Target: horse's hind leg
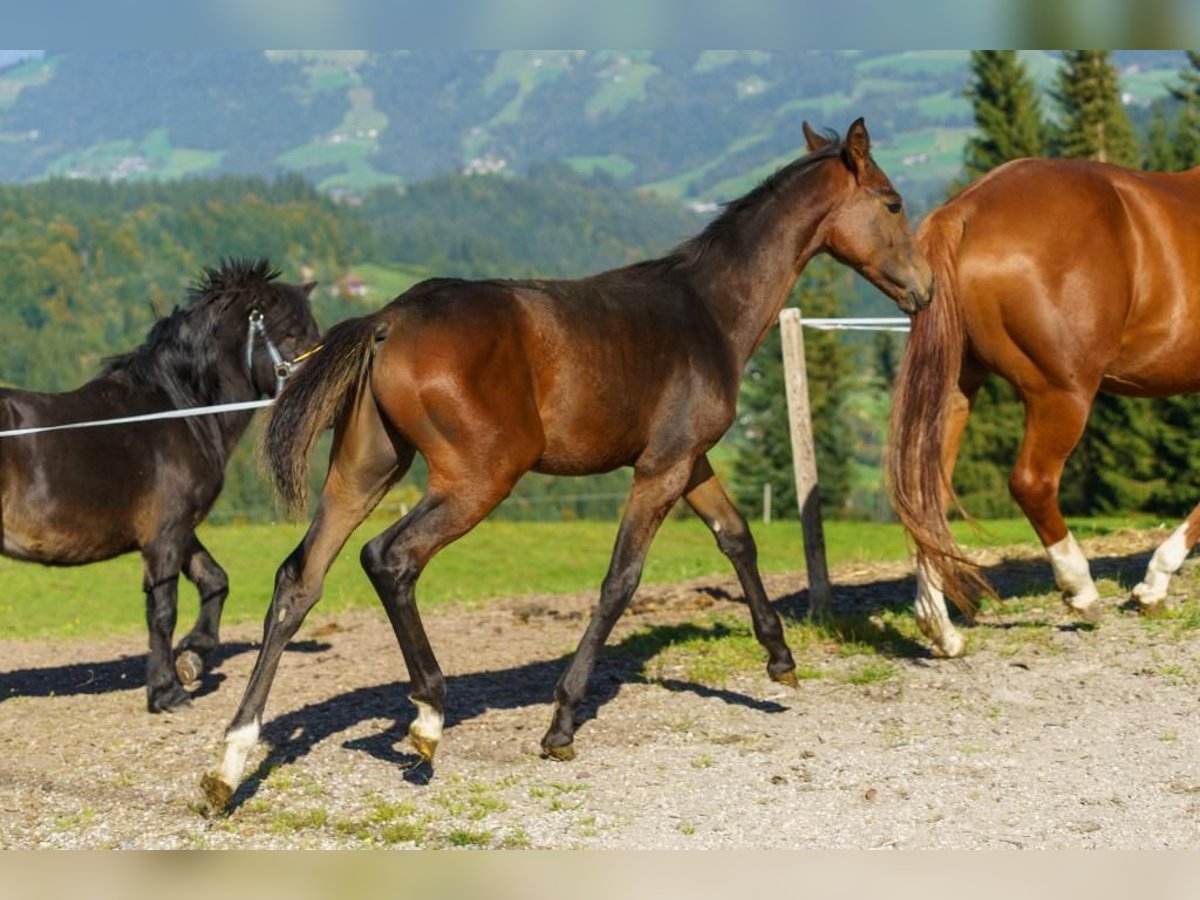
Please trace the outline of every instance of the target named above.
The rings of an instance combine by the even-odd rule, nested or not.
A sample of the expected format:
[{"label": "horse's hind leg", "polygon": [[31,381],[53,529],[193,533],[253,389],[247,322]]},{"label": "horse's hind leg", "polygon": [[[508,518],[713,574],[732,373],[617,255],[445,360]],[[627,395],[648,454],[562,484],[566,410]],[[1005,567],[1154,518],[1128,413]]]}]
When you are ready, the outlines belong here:
[{"label": "horse's hind leg", "polygon": [[1138,604],[1142,613],[1155,613],[1165,608],[1169,581],[1172,575],[1176,573],[1200,537],[1200,504],[1191,511],[1185,521],[1157,548],[1150,561],[1144,579],[1132,590],[1132,597]]},{"label": "horse's hind leg", "polygon": [[336,434],[329,471],[314,518],[301,543],[277,571],[273,596],[265,618],[263,641],[240,705],[226,731],[224,752],[220,768],[205,775],[200,784],[211,809],[223,809],[241,781],[248,756],[258,740],[264,708],[283,651],[321,595],[325,575],[350,534],[377,505],[391,485],[407,471],[415,453],[410,445],[394,446],[378,419],[373,403],[360,404],[345,430]]},{"label": "horse's hind leg", "polygon": [[553,690],[555,703],[550,727],[542,740],[543,753],[548,757],[563,760],[574,759],[573,740],[576,710],[583,698],[600,649],[631,598],[640,580],[647,551],[658,527],[689,484],[694,462],[691,458],[653,468],[639,464],[619,530],[609,568],[602,585],[600,598],[574,656]]},{"label": "horse's hind leg", "polygon": [[430,488],[408,515],[362,547],[361,563],[380,598],[394,630],[411,680],[410,697],[419,714],[409,727],[410,742],[424,760],[431,763],[442,734],[446,690],[445,680],[421,622],[414,589],[423,569],[438,551],[473,528],[506,497],[524,468],[495,465],[486,477],[447,479],[434,467],[442,461],[431,461]]},{"label": "horse's hind leg", "polygon": [[1065,462],[1083,434],[1092,397],[1076,392],[1045,390],[1024,396],[1026,411],[1026,428],[1018,458],[1010,477],[1010,491],[1026,515],[1047,550],[1057,583],[1069,608],[1090,621],[1098,616],[1098,592],[1091,576],[1087,560],[1067,525],[1058,504],[1058,490]]},{"label": "horse's hind leg", "polygon": [[793,686],[797,684],[794,660],[784,639],[781,619],[768,600],[758,569],[756,544],[746,521],[728,497],[705,455],[697,461],[684,497],[690,506],[711,530],[721,551],[732,563],[749,606],[755,635],[768,654],[768,674],[774,680]]},{"label": "horse's hind leg", "polygon": [[[916,622],[923,634],[933,642],[931,652],[935,657],[952,658],[961,656],[966,651],[966,641],[951,621],[947,611],[944,594],[935,575],[918,554],[916,579],[917,589],[914,611]],[[948,397],[948,410],[942,454],[942,472],[946,484],[950,484],[964,432],[984,377],[977,370],[964,366],[957,389]]]},{"label": "horse's hind leg", "polygon": [[219,644],[219,625],[223,606],[228,594],[229,584],[227,574],[193,533],[187,550],[182,572],[197,588],[200,598],[200,611],[196,622],[191,630],[180,642],[175,652],[175,670],[182,684],[186,686],[199,678],[209,661],[210,656]]}]

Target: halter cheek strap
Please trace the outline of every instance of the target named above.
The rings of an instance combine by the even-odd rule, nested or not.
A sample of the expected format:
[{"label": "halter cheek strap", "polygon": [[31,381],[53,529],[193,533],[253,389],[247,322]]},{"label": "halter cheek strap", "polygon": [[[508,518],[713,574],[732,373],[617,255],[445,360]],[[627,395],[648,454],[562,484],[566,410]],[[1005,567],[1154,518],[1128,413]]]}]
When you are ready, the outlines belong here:
[{"label": "halter cheek strap", "polygon": [[293,370],[294,363],[284,359],[278,348],[266,330],[263,314],[257,308],[252,310],[249,315],[249,324],[246,348],[246,363],[248,372],[253,372],[253,354],[256,337],[261,337],[273,366],[277,378],[276,395],[283,389],[286,380]]}]

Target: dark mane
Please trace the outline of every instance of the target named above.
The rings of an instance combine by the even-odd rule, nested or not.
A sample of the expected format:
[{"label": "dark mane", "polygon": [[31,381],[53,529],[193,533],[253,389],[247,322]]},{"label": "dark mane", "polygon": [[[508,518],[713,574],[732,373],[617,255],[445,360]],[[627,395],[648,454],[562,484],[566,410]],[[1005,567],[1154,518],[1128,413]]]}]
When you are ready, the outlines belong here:
[{"label": "dark mane", "polygon": [[778,169],[763,179],[758,185],[742,196],[724,204],[723,209],[700,233],[684,241],[661,259],[649,261],[654,264],[665,263],[673,267],[694,265],[700,261],[714,241],[739,229],[746,214],[769,200],[797,176],[808,171],[812,166],[842,153],[842,144],[835,133],[829,131],[830,143]]},{"label": "dark mane", "polygon": [[[249,324],[243,321],[230,322],[226,314],[239,297],[249,292],[261,296],[274,289],[272,282],[281,274],[266,260],[231,259],[223,261],[218,268],[206,267],[188,290],[186,303],[155,323],[142,344],[130,352],[105,359],[96,380],[115,377],[127,379],[137,385],[159,388],[165,392],[173,408],[185,408],[212,404],[220,397],[221,387],[219,368],[222,346],[218,333],[222,329],[236,328],[244,334]],[[215,445],[219,439],[222,417],[204,416],[184,419],[201,446]]]}]

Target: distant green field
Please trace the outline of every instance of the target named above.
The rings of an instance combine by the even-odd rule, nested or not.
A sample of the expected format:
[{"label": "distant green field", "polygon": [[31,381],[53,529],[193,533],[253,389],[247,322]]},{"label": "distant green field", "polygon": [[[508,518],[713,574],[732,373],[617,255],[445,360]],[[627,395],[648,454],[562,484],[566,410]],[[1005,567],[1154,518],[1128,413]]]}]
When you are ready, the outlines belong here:
[{"label": "distant green field", "polygon": [[[616,522],[527,523],[488,521],[445,550],[432,562],[417,590],[424,608],[453,601],[475,604],[495,597],[597,590],[606,569],[616,531]],[[83,568],[53,569],[0,559],[0,639],[40,637],[66,638],[137,632],[144,628],[140,557],[133,555]],[[269,601],[275,570],[302,537],[304,525],[290,524],[204,526],[200,536],[229,573],[232,587],[225,622],[260,621]],[[731,571],[705,528],[695,519],[667,521],[652,547],[643,581],[650,585]],[[903,559],[907,554],[905,536],[898,525],[835,521],[825,524],[830,565]],[[318,612],[327,613],[373,605],[378,602],[358,564],[358,548],[391,520],[368,521],[350,541],[331,571]],[[798,522],[754,526],[764,573],[803,570],[803,545]],[[1033,543],[1033,533],[1024,520],[984,522],[988,545]],[[1104,519],[1071,523],[1080,538],[1128,527],[1149,527],[1149,520]],[[195,592],[189,583],[181,582],[180,634],[188,627],[196,612]],[[984,543],[968,527],[955,526],[960,539],[973,547]]]},{"label": "distant green field", "polygon": [[564,158],[564,162],[574,170],[584,176],[589,176],[597,171],[602,171],[617,179],[621,179],[632,173],[636,166],[626,158],[616,154],[610,154],[601,156],[573,156]]},{"label": "distant green field", "polygon": [[371,263],[359,263],[350,266],[350,271],[362,279],[367,287],[367,302],[373,306],[380,306],[406,291],[415,284],[430,277],[430,273],[417,266],[406,267],[388,266]]},{"label": "distant green field", "polygon": [[883,70],[900,72],[906,75],[925,74],[939,74],[958,71],[965,65],[969,58],[969,50],[945,50],[943,51],[908,51],[858,62],[854,65],[860,73],[875,72]]}]

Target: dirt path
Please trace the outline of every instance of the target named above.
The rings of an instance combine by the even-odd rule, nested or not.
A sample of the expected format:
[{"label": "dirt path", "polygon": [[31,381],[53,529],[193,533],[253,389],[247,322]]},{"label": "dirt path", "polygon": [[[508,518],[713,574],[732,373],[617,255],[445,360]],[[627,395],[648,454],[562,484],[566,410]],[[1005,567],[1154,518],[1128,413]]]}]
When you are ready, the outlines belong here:
[{"label": "dirt path", "polygon": [[[579,729],[576,763],[550,763],[537,757],[553,681],[580,634],[592,594],[507,600],[480,611],[449,610],[427,616],[428,631],[449,679],[448,725],[434,774],[415,763],[402,738],[413,710],[404,698],[404,669],[385,619],[372,611],[313,620],[284,659],[270,705],[262,746],[231,816],[208,818],[199,810],[197,778],[216,758],[220,737],[248,676],[257,626],[227,629],[227,655],[183,714],[151,717],[143,711],[142,634],[105,642],[0,642],[0,847],[287,847],[420,846],[691,848],[732,847],[1200,847],[1200,633],[1195,572],[1189,567],[1177,586],[1181,614],[1150,624],[1117,607],[1119,582],[1136,582],[1152,538],[1141,536],[1088,548],[1115,557],[1096,566],[1109,593],[1104,621],[1096,630],[1078,630],[1060,610],[1041,562],[1011,557],[989,571],[1006,595],[1021,594],[1025,600],[980,618],[967,660],[932,661],[910,637],[911,577],[903,565],[836,571],[840,607],[877,627],[874,647],[816,638],[799,650],[798,662],[809,678],[794,692],[770,683],[760,668],[722,662],[745,639],[726,636],[729,622],[747,619],[733,583],[723,578],[642,590],[634,612],[622,620],[594,681],[594,716]],[[803,578],[769,578],[768,590],[793,609],[802,601]],[[716,683],[695,677],[697,665],[714,671]]]}]

